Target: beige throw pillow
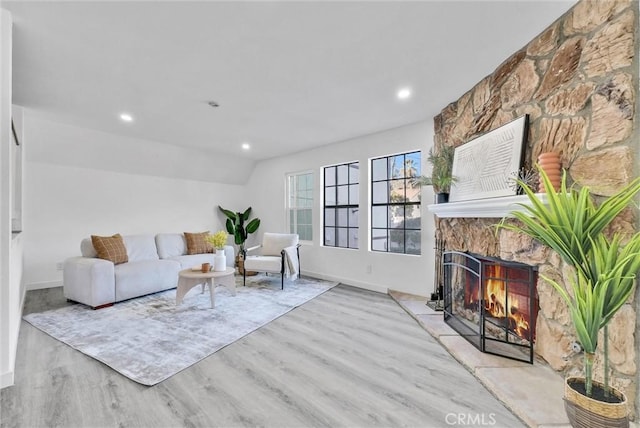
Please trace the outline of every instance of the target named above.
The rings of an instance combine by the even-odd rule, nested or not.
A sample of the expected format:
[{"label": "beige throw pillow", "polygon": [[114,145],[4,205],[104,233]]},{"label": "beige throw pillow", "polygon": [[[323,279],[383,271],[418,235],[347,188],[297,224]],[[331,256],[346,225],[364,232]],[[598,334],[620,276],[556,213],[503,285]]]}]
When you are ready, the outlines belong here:
[{"label": "beige throw pillow", "polygon": [[128,258],[126,248],[122,237],[120,234],[116,234],[110,237],[104,237],[91,235],[92,244],[99,258],[111,261],[115,264],[119,264],[128,262]]},{"label": "beige throw pillow", "polygon": [[209,230],[201,233],[192,233],[184,232],[184,234],[187,246],[187,253],[188,255],[208,253],[213,253],[213,249],[212,245],[207,242],[206,239],[209,234]]}]

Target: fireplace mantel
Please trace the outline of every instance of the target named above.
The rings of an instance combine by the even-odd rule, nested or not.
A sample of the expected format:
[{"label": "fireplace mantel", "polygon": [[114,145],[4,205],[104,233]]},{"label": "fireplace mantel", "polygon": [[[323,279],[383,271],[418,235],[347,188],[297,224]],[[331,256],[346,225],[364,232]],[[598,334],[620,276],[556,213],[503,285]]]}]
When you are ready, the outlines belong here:
[{"label": "fireplace mantel", "polygon": [[[531,205],[529,199],[526,195],[491,198],[428,205],[428,210],[440,218],[501,218],[509,215],[510,211],[524,211],[523,206],[517,204]],[[537,193],[536,195],[542,203],[547,204],[547,197],[546,193]]]}]

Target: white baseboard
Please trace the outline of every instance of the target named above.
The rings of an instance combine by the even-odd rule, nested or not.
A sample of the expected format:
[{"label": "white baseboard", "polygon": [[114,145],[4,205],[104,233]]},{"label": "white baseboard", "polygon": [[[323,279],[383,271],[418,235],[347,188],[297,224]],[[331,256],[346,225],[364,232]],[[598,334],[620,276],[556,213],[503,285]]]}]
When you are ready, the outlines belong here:
[{"label": "white baseboard", "polygon": [[302,272],[302,276],[308,276],[329,281],[335,281],[347,285],[368,290],[382,293],[387,294],[388,292],[388,288],[368,283],[347,278],[329,275],[321,273],[304,270]]},{"label": "white baseboard", "polygon": [[63,285],[61,280],[57,280],[59,281],[49,281],[32,283],[26,284],[25,289],[28,291],[32,290],[36,290],[50,288],[59,287]]},{"label": "white baseboard", "polygon": [[14,385],[14,373],[14,371],[7,372],[0,374],[0,389]]}]

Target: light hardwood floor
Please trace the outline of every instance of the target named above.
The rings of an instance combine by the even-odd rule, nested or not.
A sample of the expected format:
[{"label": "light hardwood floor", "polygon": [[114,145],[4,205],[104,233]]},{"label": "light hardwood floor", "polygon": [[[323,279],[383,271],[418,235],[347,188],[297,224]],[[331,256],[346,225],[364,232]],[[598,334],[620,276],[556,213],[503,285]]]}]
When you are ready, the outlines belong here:
[{"label": "light hardwood floor", "polygon": [[[23,321],[19,336],[15,386],[1,390],[1,427],[233,427],[246,426],[275,427],[430,427],[471,426],[518,427],[523,425],[388,296],[341,285],[250,334],[156,386],[146,387],[129,380],[101,363],[55,340]],[[24,314],[66,305],[61,288],[27,292]]]}]

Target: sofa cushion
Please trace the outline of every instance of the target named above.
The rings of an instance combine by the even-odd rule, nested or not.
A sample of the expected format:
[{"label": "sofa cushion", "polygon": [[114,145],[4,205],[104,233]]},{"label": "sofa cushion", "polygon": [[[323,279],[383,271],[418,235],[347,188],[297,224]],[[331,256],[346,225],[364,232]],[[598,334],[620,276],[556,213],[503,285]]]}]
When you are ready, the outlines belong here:
[{"label": "sofa cushion", "polygon": [[194,267],[201,266],[202,263],[210,263],[213,267],[214,261],[214,254],[210,253],[202,253],[204,254],[185,255],[179,256],[175,256],[168,259],[176,261],[181,264],[181,269],[188,269]]},{"label": "sofa cushion", "polygon": [[192,233],[184,232],[184,234],[187,246],[187,254],[191,255],[196,254],[209,253],[213,253],[213,249],[212,245],[207,242],[206,239],[209,234],[209,230],[201,233]]},{"label": "sofa cushion", "polygon": [[92,243],[92,242],[91,238],[86,238],[81,241],[81,254],[83,257],[92,258],[97,258],[98,256]]},{"label": "sofa cushion", "polygon": [[128,235],[123,237],[129,261],[153,260],[157,260],[159,259],[156,247],[154,235]]},{"label": "sofa cushion", "polygon": [[180,233],[160,233],[162,234],[157,234],[155,238],[158,254],[161,259],[167,259],[185,255],[187,252],[186,240],[184,235]]},{"label": "sofa cushion", "polygon": [[120,301],[176,287],[178,280],[178,273],[182,267],[178,262],[170,260],[141,260],[115,266],[115,297],[116,301]]},{"label": "sofa cushion", "polygon": [[116,264],[126,263],[128,259],[127,251],[123,240],[121,234],[116,234],[110,237],[106,237],[91,235],[91,240],[98,257],[99,258],[110,261]]}]

